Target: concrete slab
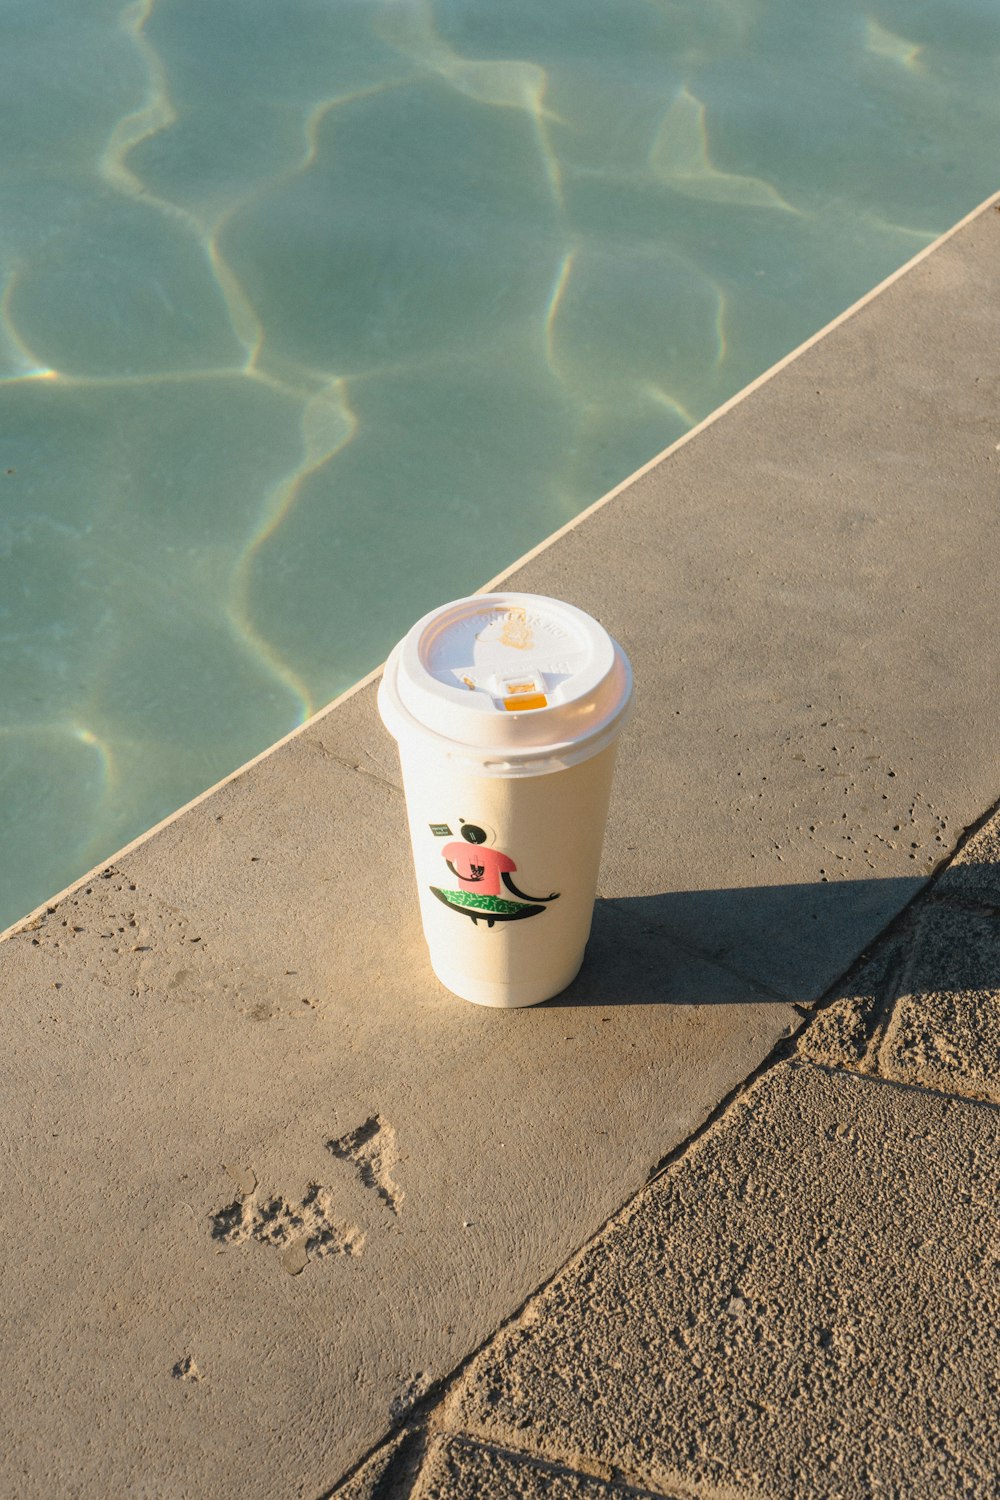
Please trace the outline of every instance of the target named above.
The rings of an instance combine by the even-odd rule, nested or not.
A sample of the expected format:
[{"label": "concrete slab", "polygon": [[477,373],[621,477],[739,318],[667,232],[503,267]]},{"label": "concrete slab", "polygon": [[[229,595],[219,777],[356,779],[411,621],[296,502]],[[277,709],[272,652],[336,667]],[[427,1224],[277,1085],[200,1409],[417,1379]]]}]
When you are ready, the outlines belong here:
[{"label": "concrete slab", "polygon": [[1000,1117],[995,1109],[805,1065],[785,1063],[772,1070],[625,1212],[474,1362],[441,1418],[453,1430],[579,1467],[596,1468],[658,1492],[741,1497],[993,1494],[1000,1453],[995,1414],[995,1326],[1000,1307],[993,1271]]},{"label": "concrete slab", "polygon": [[[401,838],[399,797],[377,770],[360,775],[329,755],[321,726],[208,799],[3,946],[8,1086],[24,1128],[7,1138],[4,1347],[18,1352],[0,1417],[5,1485],[20,1495],[56,1491],[226,1494],[235,1452],[242,1463],[241,1494],[320,1494],[424,1392],[474,1348],[644,1181],[666,1147],[684,1137],[751,1070],[796,1017],[728,972],[682,955],[654,981],[622,944],[618,916],[602,914],[580,1003],[512,1013],[485,1012],[442,993],[426,969]],[[344,705],[342,719],[371,712],[367,697]]]},{"label": "concrete slab", "polygon": [[989,819],[961,850],[943,874],[937,886],[938,893],[942,898],[966,901],[1000,909],[1000,814]]},{"label": "concrete slab", "polygon": [[[799,1020],[790,1003],[815,1000],[905,902],[966,826],[994,799],[1000,663],[981,646],[994,629],[995,411],[990,381],[1000,329],[1000,219],[985,210],[892,285],[510,577],[512,587],[560,594],[603,618],[634,658],[640,705],[623,747],[590,960],[578,984],[544,1009],[511,1015],[478,1012],[441,992],[426,965],[413,905],[398,774],[367,686],[59,902],[0,949],[9,1110],[24,1126],[7,1144],[2,1471],[15,1493],[224,1492],[238,1453],[242,1494],[317,1493],[329,1486],[593,1232]],[[935,599],[962,597],[962,610],[935,610]]]}]

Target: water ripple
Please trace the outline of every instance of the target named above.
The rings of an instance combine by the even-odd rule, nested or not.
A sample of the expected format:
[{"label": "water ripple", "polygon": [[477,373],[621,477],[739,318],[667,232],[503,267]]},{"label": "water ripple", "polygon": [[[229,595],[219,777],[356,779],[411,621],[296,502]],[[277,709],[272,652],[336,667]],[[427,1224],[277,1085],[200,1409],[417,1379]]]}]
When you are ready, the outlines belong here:
[{"label": "water ripple", "polygon": [[29,380],[44,380],[49,381],[59,379],[59,373],[44,362],[31,350],[14,320],[10,304],[24,266],[18,266],[8,271],[0,298],[0,334],[7,345],[15,373],[0,377],[0,385]]},{"label": "water ripple", "polygon": [[226,309],[234,335],[246,351],[246,370],[255,369],[264,341],[264,326],[244,289],[218,248],[217,236],[227,215],[210,224],[186,208],[154,193],[128,165],[127,157],[137,146],[177,123],[178,117],[169,92],[167,70],[155,47],[144,34],[157,0],[137,0],[122,11],[118,24],[129,34],[147,70],[149,83],[146,103],[116,123],[99,163],[102,176],[117,190],[182,222],[195,237],[204,253]]},{"label": "water ripple", "polygon": [[549,123],[565,124],[561,117],[546,107],[544,101],[549,79],[546,69],[536,62],[512,59],[475,59],[458,55],[438,32],[429,0],[413,0],[408,5],[388,9],[376,24],[376,31],[388,43],[420,66],[436,74],[457,91],[480,104],[523,111],[529,115],[533,124],[543,165],[554,199],[560,208],[564,207],[562,167],[549,135]]},{"label": "water ripple", "polygon": [[309,687],[300,675],[257,630],[252,619],[251,587],[253,564],[261,548],[271,539],[291,513],[305,480],[317,472],[349,443],[357,431],[358,421],[349,403],[346,381],[339,379],[306,403],[301,417],[302,455],[299,463],[270,493],[261,516],[233,571],[226,609],[227,617],[239,637],[250,646],[272,673],[299,701],[300,723],[313,712],[315,707]]},{"label": "water ripple", "polygon": [[643,382],[640,388],[651,400],[662,407],[688,427],[694,426],[697,419],[680,401],[661,387],[651,382]]},{"label": "water ripple", "polygon": [[757,177],[723,172],[712,163],[709,148],[705,104],[693,94],[685,84],[666,111],[650,151],[649,166],[654,175],[678,192],[714,203],[776,209],[798,216],[800,211],[787,202],[773,185]]},{"label": "water ripple", "polygon": [[[152,193],[127,163],[128,154],[144,141],[176,124],[178,116],[170,98],[166,67],[144,32],[156,0],[139,0],[122,11],[119,23],[130,35],[147,69],[150,84],[145,104],[116,123],[100,161],[101,174],[117,190],[182,221],[200,242],[226,307],[232,330],[247,353],[243,367],[121,377],[68,378],[62,382],[69,385],[137,385],[243,375],[303,401],[301,420],[303,451],[299,465],[270,492],[263,514],[234,567],[224,613],[235,636],[297,701],[299,722],[310,715],[314,707],[310,689],[302,677],[258,631],[251,620],[250,583],[254,559],[293,509],[303,482],[349,442],[357,426],[342,378],[300,367],[292,382],[260,366],[265,343],[265,327],[252,301],[220,249],[219,238],[233,217],[280,184],[309,170],[318,157],[320,124],[334,108],[396,86],[396,80],[324,98],[307,110],[303,126],[304,148],[301,158],[207,222],[184,207]],[[2,304],[4,327],[14,331],[6,304]],[[56,372],[31,371],[34,378]],[[21,343],[26,359],[31,352]],[[321,390],[309,389],[319,382]]]},{"label": "water ripple", "polygon": [[114,126],[99,164],[101,175],[118,190],[136,196],[146,192],[143,183],[127,166],[126,157],[135,146],[176,123],[177,115],[168,91],[165,69],[155,49],[144,34],[144,29],[152,14],[156,0],[134,0],[120,14],[118,24],[130,37],[148,73],[149,87],[147,98],[140,108],[124,116]]},{"label": "water ripple", "polygon": [[554,330],[560,304],[568,283],[577,251],[573,248],[567,251],[560,262],[544,317],[544,332],[546,359],[551,370],[558,380],[564,379],[558,368],[554,346]]},{"label": "water ripple", "polygon": [[892,63],[911,73],[922,74],[926,72],[926,65],[922,58],[923,46],[909,41],[884,27],[872,17],[865,17],[865,50],[874,55]]}]

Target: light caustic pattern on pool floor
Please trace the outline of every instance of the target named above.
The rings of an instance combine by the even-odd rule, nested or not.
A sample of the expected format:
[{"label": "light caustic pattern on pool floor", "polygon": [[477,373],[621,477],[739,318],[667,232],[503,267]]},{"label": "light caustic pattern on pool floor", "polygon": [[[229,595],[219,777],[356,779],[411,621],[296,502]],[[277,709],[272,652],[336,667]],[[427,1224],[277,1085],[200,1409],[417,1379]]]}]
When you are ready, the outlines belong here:
[{"label": "light caustic pattern on pool floor", "polygon": [[4,7],[4,208],[0,233],[0,656],[3,690],[0,736],[0,920],[11,920],[278,736],[379,661],[398,634],[426,608],[478,585],[647,459],[932,238],[995,186],[1000,25],[993,0],[804,5],[798,0],[504,0],[139,0],[37,0]]}]

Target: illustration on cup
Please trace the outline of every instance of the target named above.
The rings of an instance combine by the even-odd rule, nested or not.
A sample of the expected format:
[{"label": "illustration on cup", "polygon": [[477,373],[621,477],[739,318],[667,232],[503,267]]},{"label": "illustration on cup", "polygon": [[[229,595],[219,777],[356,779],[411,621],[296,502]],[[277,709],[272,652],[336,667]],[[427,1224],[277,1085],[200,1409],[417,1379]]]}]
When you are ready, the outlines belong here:
[{"label": "illustration on cup", "polygon": [[[462,842],[454,839],[440,850],[448,869],[458,882],[458,890],[430,886],[435,897],[451,909],[469,917],[476,926],[481,918],[491,929],[496,921],[518,920],[545,912],[546,905],[560,897],[558,892],[543,896],[530,896],[518,888],[512,877],[518,866],[508,854],[486,844],[487,833],[481,826],[462,821]],[[431,831],[438,837],[450,837],[452,830],[445,824],[431,824]],[[501,895],[502,888],[510,895]]]}]

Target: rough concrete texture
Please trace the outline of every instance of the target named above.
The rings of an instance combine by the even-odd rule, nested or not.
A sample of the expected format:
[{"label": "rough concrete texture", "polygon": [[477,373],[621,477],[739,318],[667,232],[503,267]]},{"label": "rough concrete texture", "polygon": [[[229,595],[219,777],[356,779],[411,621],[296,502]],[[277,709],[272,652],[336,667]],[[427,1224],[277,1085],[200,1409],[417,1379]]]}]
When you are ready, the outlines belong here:
[{"label": "rough concrete texture", "polygon": [[228,1493],[237,1462],[242,1496],[327,1490],[606,1220],[800,1019],[791,1002],[815,1001],[906,902],[959,835],[995,799],[1000,661],[982,646],[995,627],[995,351],[1000,341],[1000,217],[986,210],[847,321],[509,578],[512,587],[563,596],[603,619],[633,657],[640,701],[622,748],[590,956],[580,980],[558,1000],[532,1012],[488,1013],[454,1000],[432,979],[418,930],[395,757],[367,687],[69,896],[0,948],[9,1117],[20,1123],[5,1139],[0,1486],[15,1494]]},{"label": "rough concrete texture", "polygon": [[447,1405],[445,1423],[477,1437],[658,1491],[748,1497],[991,1496],[1000,1464],[995,1333],[1000,1304],[995,1277],[1000,1119],[996,1109],[798,1064],[774,1068],[594,1242],[473,1365]]},{"label": "rough concrete texture", "polygon": [[1000,909],[1000,814],[993,817],[968,841],[942,876],[938,886],[938,894],[944,898],[965,901]]},{"label": "rough concrete texture", "polygon": [[562,1465],[547,1464],[515,1453],[485,1446],[455,1436],[434,1439],[416,1486],[411,1492],[413,1500],[477,1500],[484,1495],[500,1500],[590,1500],[640,1500],[651,1493],[626,1486],[612,1486]]},{"label": "rough concrete texture", "polygon": [[829,1066],[844,1067],[915,1085],[1000,1103],[1000,909],[981,902],[972,908],[968,871],[982,893],[981,874],[989,868],[988,861],[978,857],[996,841],[997,820],[992,820],[935,882],[929,897],[919,899],[900,926],[878,944],[802,1034],[796,1050],[800,1058]]},{"label": "rough concrete texture", "polygon": [[874,1070],[872,1041],[896,991],[909,947],[909,924],[905,923],[901,928],[884,936],[855,965],[824,1006],[816,1011],[797,1039],[796,1054],[800,1059],[832,1067],[846,1067],[865,1072]]},{"label": "rough concrete texture", "polygon": [[877,1047],[875,1069],[885,1077],[1000,1103],[1000,912],[972,913],[930,903],[920,912],[901,991]]},{"label": "rough concrete texture", "polygon": [[381,1446],[330,1494],[338,1500],[388,1500],[412,1486],[423,1454],[424,1442],[420,1442],[419,1451],[411,1456],[408,1450],[410,1434],[404,1431]]}]

